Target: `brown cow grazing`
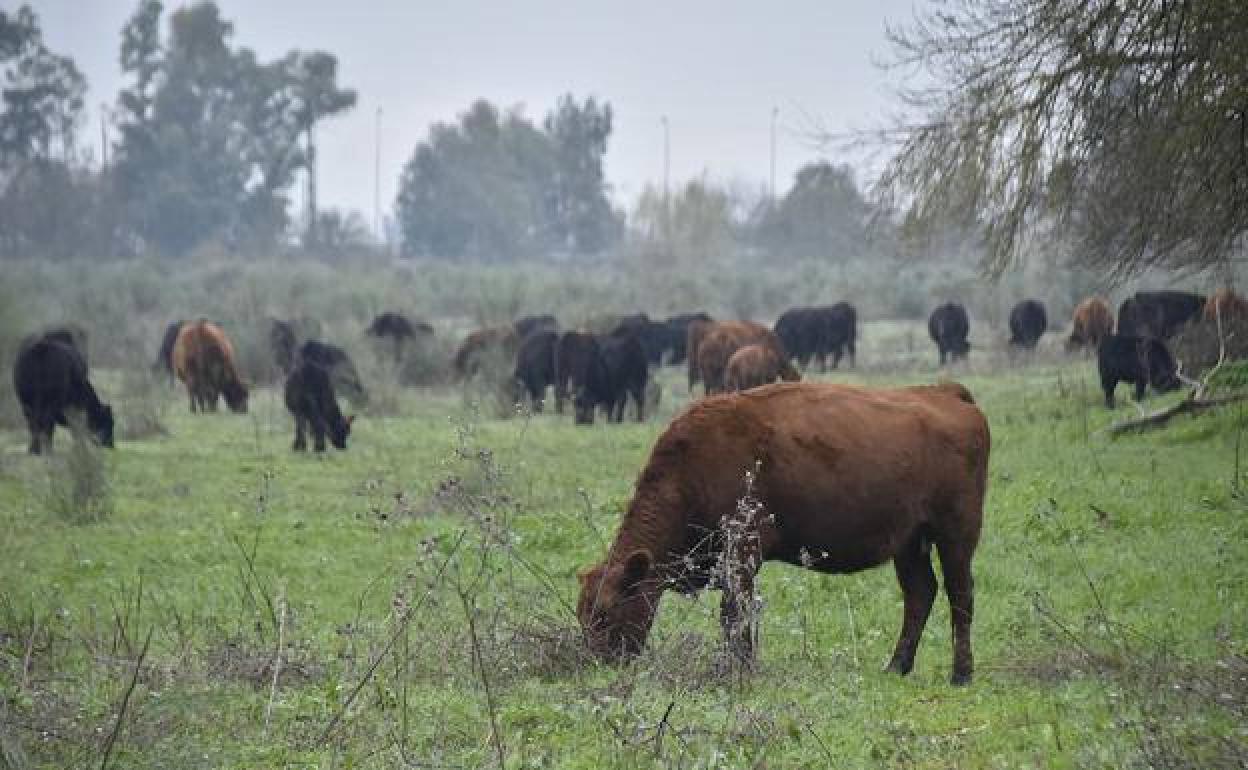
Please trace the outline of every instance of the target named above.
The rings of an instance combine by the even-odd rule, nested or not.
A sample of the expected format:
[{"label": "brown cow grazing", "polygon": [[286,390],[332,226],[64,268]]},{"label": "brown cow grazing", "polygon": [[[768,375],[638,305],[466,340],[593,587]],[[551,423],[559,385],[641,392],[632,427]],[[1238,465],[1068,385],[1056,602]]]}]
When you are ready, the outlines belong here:
[{"label": "brown cow grazing", "polygon": [[698,345],[697,358],[700,377],[707,395],[723,392],[725,388],[724,377],[729,359],[740,348],[750,344],[758,343],[774,348],[784,359],[788,357],[783,344],[775,333],[763,325],[749,321],[726,321],[713,323]]},{"label": "brown cow grazing", "polygon": [[1066,343],[1066,352],[1072,352],[1076,350],[1095,351],[1105,339],[1114,333],[1114,316],[1109,304],[1103,297],[1095,296],[1084,300],[1077,305],[1072,315],[1072,331]]},{"label": "brown cow grazing", "polygon": [[725,376],[725,386],[728,391],[736,392],[773,383],[778,379],[793,382],[802,379],[799,374],[789,361],[772,346],[756,344],[752,344],[741,348],[732,355],[727,364]]},{"label": "brown cow grazing", "polygon": [[699,401],[675,418],[655,444],[605,561],[582,573],[577,613],[591,651],[606,660],[636,654],[643,646],[665,589],[693,593],[715,580],[724,589],[720,619],[732,652],[746,659],[752,656],[753,630],[741,604],[753,601],[753,580],[763,561],[777,560],[827,573],[849,573],[893,561],[904,598],[903,626],[889,668],[901,674],[908,673],[937,591],[929,546],[939,553],[953,624],[953,684],[970,683],[973,668],[970,632],[973,610],[971,563],[980,533],[990,445],[989,425],[966,389],[957,383],[894,389],[870,389],[834,384],[786,383]]},{"label": "brown cow grazing", "polygon": [[1228,287],[1223,287],[1214,292],[1204,306],[1204,318],[1208,321],[1216,321],[1219,317],[1223,322],[1248,319],[1248,301],[1238,295]]},{"label": "brown cow grazing", "polygon": [[515,355],[520,339],[513,327],[509,326],[489,327],[472,332],[464,338],[456,352],[453,361],[454,372],[459,379],[466,379],[472,377],[480,371],[483,361],[493,353],[509,360]]},{"label": "brown cow grazing", "polygon": [[247,412],[248,389],[239,376],[231,343],[220,327],[208,321],[201,320],[182,325],[175,341],[172,355],[175,374],[186,386],[190,400],[191,411],[216,411],[218,396],[223,395],[229,408],[234,412],[243,413]]}]

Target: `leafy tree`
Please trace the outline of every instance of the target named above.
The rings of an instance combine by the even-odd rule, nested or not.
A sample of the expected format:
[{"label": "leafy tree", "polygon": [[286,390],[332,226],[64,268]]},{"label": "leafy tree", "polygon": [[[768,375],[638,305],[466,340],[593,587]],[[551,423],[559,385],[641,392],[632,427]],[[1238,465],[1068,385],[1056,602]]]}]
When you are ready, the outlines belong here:
[{"label": "leafy tree", "polygon": [[74,253],[93,241],[91,226],[95,218],[93,207],[97,197],[93,178],[74,169],[74,139],[82,114],[86,81],[70,58],[57,55],[46,47],[37,15],[25,4],[14,13],[0,10],[0,79],[2,83],[0,118],[0,254],[41,253],[58,256]]},{"label": "leafy tree", "polygon": [[588,100],[583,107],[567,96],[539,129],[516,109],[504,114],[486,100],[475,102],[454,125],[441,123],[432,127],[427,139],[418,144],[403,171],[396,207],[404,255],[433,255],[450,258],[509,259],[534,255],[550,250],[589,253],[603,249],[619,234],[619,220],[607,201],[601,161],[610,129],[610,108]]},{"label": "leafy tree", "polygon": [[862,256],[868,242],[868,229],[874,210],[857,186],[852,169],[846,165],[834,165],[822,161],[806,165],[797,172],[793,186],[776,205],[763,208],[757,234],[760,244],[773,253],[799,257],[825,256],[840,260]]},{"label": "leafy tree", "polygon": [[1068,0],[956,0],[922,14],[914,25],[890,33],[898,64],[922,66],[931,80],[904,96],[918,121],[897,127],[898,151],[882,179],[887,192],[906,205],[909,230],[924,235],[952,220],[979,228],[987,245],[988,267],[1000,273],[1019,256],[1027,233],[1044,224],[1070,236],[1086,264],[1124,275],[1149,267],[1202,268],[1220,263],[1242,246],[1248,218],[1248,5],[1240,0],[1138,0],[1131,2]]},{"label": "leafy tree", "polygon": [[45,45],[37,16],[27,4],[12,13],[0,10],[0,69],[3,81],[2,99],[3,109],[0,113],[0,163],[7,174],[19,173],[22,166],[36,159],[49,160],[53,154],[53,138],[60,138],[62,160],[68,160],[71,155],[76,127],[81,120],[86,81],[70,58],[54,54]]},{"label": "leafy tree", "polygon": [[143,0],[122,33],[121,62],[132,83],[119,95],[122,140],[117,152],[116,182],[140,244],[168,253],[183,253],[209,238],[258,247],[270,245],[289,227],[287,194],[299,171],[310,168],[310,132],[317,121],[353,107],[356,93],[336,86],[336,58],[324,52],[292,52],[274,62],[261,62],[250,49],[232,47],[233,26],[212,2],[201,2],[170,14],[167,40],[160,37],[162,6],[158,0]]},{"label": "leafy tree", "polygon": [[607,196],[603,159],[612,127],[612,111],[609,104],[599,104],[590,96],[581,106],[570,94],[560,98],[554,110],[545,117],[544,128],[554,147],[555,177],[550,216],[555,237],[574,253],[597,253],[618,239],[622,225]]},{"label": "leafy tree", "polygon": [[692,180],[665,200],[662,192],[649,185],[643,190],[634,212],[633,223],[643,238],[668,258],[694,267],[735,251],[741,235],[740,223],[734,213],[738,208],[730,192],[702,178]]}]

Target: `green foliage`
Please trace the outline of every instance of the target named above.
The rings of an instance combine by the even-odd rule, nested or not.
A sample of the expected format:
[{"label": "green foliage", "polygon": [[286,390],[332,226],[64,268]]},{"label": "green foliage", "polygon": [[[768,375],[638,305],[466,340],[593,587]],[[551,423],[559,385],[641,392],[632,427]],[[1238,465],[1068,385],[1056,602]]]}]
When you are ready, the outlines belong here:
[{"label": "green foliage", "polygon": [[301,137],[310,136],[316,122],[354,107],[356,93],[338,86],[336,57],[324,52],[292,52],[273,62],[261,62],[250,49],[232,47],[233,26],[212,2],[201,2],[172,13],[167,40],[160,37],[161,4],[153,1],[143,2],[123,30],[122,63],[132,82],[119,98],[121,139],[114,180],[126,208],[128,224],[143,245],[161,253],[183,254],[210,239],[255,246],[272,246],[288,227],[288,193],[297,172],[311,166],[311,144],[301,145]]},{"label": "green foliage", "polygon": [[615,241],[621,229],[607,198],[602,162],[611,128],[611,109],[590,98],[581,106],[570,96],[564,96],[540,129],[516,110],[504,114],[486,100],[477,101],[452,125],[437,123],[430,130],[428,138],[416,147],[402,174],[396,207],[404,255],[467,258],[489,261],[506,260],[552,252],[596,253]]},{"label": "green foliage", "polygon": [[757,230],[757,241],[774,254],[789,256],[825,256],[836,261],[865,254],[869,248],[869,229],[876,212],[860,191],[850,167],[821,161],[804,166],[797,172],[792,188],[773,206],[764,206]]},{"label": "green foliage", "polygon": [[29,5],[22,5],[14,12],[0,11],[0,75],[3,81],[2,104],[0,111],[0,169],[6,176],[20,171],[23,165],[37,158],[48,160],[53,156],[53,139],[60,139],[62,159],[68,159],[73,146],[75,128],[81,117],[87,82],[70,58],[55,54],[45,45],[37,16]]}]

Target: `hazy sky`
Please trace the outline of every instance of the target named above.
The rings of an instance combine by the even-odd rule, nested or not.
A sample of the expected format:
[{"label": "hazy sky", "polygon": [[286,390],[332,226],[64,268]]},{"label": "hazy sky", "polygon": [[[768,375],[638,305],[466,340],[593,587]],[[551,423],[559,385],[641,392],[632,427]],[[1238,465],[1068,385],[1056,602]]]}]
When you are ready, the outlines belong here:
[{"label": "hazy sky", "polygon": [[[776,2],[725,0],[594,2],[579,0],[445,0],[217,0],[225,17],[235,22],[235,42],[255,49],[266,60],[294,48],[327,50],[339,56],[341,83],[360,92],[355,110],[321,124],[319,186],[322,203],[358,210],[371,217],[373,202],[373,155],[376,109],[382,107],[381,196],[383,211],[391,207],[402,166],[433,121],[451,121],[479,96],[504,106],[519,104],[537,122],[562,92],[608,100],[616,113],[607,158],[607,175],[617,202],[630,203],[647,182],[661,183],[663,171],[663,115],[669,117],[672,185],[708,171],[714,180],[767,184],[771,111],[778,106],[777,186],[783,191],[796,168],[820,155],[806,138],[812,116],[834,130],[875,127],[890,109],[889,76],[872,65],[885,52],[884,23],[909,20],[915,0],[799,0]],[[89,79],[91,120],[83,139],[99,151],[98,104],[113,103],[122,83],[118,59],[120,29],[138,0],[33,0],[52,49],[72,56]],[[187,4],[166,0],[166,11]]]}]

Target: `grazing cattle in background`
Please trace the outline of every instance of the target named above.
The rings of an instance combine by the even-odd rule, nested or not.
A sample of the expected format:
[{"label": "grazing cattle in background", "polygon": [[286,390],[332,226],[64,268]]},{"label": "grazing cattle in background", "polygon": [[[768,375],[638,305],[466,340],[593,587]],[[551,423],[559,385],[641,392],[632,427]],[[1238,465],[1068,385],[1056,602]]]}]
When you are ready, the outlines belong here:
[{"label": "grazing cattle in background", "polygon": [[1114,392],[1119,382],[1127,382],[1135,385],[1135,400],[1143,400],[1146,386],[1151,386],[1155,391],[1163,393],[1177,389],[1181,383],[1175,361],[1163,342],[1155,337],[1137,337],[1118,334],[1110,336],[1104,340],[1098,350],[1098,369],[1107,407],[1111,409],[1115,407]]},{"label": "grazing cattle in background", "polygon": [[763,325],[748,321],[715,322],[698,345],[697,355],[700,377],[707,395],[722,392],[724,388],[724,376],[729,359],[740,348],[750,344],[759,343],[773,348],[781,356],[787,359],[788,355],[776,334]]},{"label": "grazing cattle in background", "polygon": [[833,355],[833,369],[838,367],[843,356],[848,353],[852,367],[856,362],[857,313],[855,307],[845,301],[834,305],[794,308],[783,313],[775,324],[774,331],[782,342],[786,352],[805,368],[812,359],[817,360],[821,371],[827,371],[827,355]]},{"label": "grazing cattle in background", "polygon": [[555,387],[556,413],[563,414],[563,402],[578,392],[581,381],[589,367],[589,363],[597,348],[594,335],[584,331],[570,331],[561,335],[556,346],[555,357]]},{"label": "grazing cattle in background", "polygon": [[1119,309],[1117,328],[1119,334],[1128,336],[1170,338],[1183,324],[1200,316],[1205,304],[1205,298],[1197,294],[1179,291],[1141,291],[1124,300]]},{"label": "grazing cattle in background", "polygon": [[747,606],[754,601],[754,576],[764,561],[775,560],[827,573],[850,573],[893,561],[904,598],[903,625],[889,668],[903,675],[909,672],[938,587],[929,552],[933,544],[939,554],[953,625],[953,684],[970,683],[973,667],[970,632],[973,612],[972,558],[980,535],[990,447],[989,426],[967,390],[957,383],[896,389],[869,389],[833,384],[785,383],[699,401],[675,418],[656,442],[604,562],[582,572],[577,614],[591,651],[607,660],[635,654],[643,647],[665,589],[691,594],[713,583],[724,589],[720,619],[731,650],[744,659],[752,656],[753,631]]},{"label": "grazing cattle in background", "polygon": [[1090,297],[1079,303],[1073,312],[1071,333],[1066,343],[1067,353],[1080,349],[1095,351],[1105,339],[1114,332],[1114,318],[1109,304],[1102,297]]},{"label": "grazing cattle in background", "polygon": [[517,352],[513,380],[528,396],[534,412],[541,413],[547,387],[556,383],[556,370],[555,361],[559,335],[553,331],[539,331],[525,337]]},{"label": "grazing cattle in background", "polygon": [[296,435],[291,449],[298,451],[307,450],[306,436],[309,429],[313,435],[315,452],[324,452],[326,435],[334,448],[346,450],[346,443],[354,417],[343,417],[337,402],[330,372],[323,367],[306,359],[301,359],[287,378],[284,393],[285,404],[296,421]]},{"label": "grazing cattle in background", "polygon": [[163,334],[157,357],[152,366],[153,371],[164,371],[172,379],[174,373],[173,360],[173,349],[179,332],[188,321],[181,319],[168,323]]},{"label": "grazing cattle in background", "polygon": [[400,363],[404,346],[411,340],[418,336],[428,336],[433,334],[433,327],[422,320],[412,321],[403,315],[395,312],[386,311],[381,313],[374,318],[366,330],[366,334],[379,340],[389,339],[392,345],[393,359],[396,364]]},{"label": "grazing cattle in background", "polygon": [[1011,334],[1009,341],[1011,347],[1029,350],[1034,349],[1047,329],[1047,313],[1044,305],[1039,300],[1027,299],[1016,304],[1012,309],[1009,316],[1009,326]]},{"label": "grazing cattle in background", "polygon": [[963,359],[968,355],[970,348],[967,338],[969,330],[969,320],[964,307],[960,303],[948,302],[934,309],[929,317],[928,326],[929,335],[938,347],[941,366],[946,363],[947,358],[952,361]]},{"label": "grazing cattle in background", "polygon": [[114,423],[111,407],[101,402],[89,379],[86,359],[75,345],[66,343],[59,335],[29,339],[20,346],[13,373],[14,387],[31,435],[29,453],[38,454],[51,451],[55,425],[74,428],[67,413],[84,413],[87,430],[105,447],[112,448]]},{"label": "grazing cattle in background", "polygon": [[368,394],[354,365],[347,353],[339,346],[316,340],[307,340],[299,348],[296,355],[296,366],[304,362],[311,363],[322,368],[328,373],[336,392],[341,392],[346,399],[358,408],[368,403]]},{"label": "grazing cattle in background", "polygon": [[703,312],[687,314],[682,314],[670,317],[664,321],[666,342],[665,347],[670,353],[669,361],[673,365],[679,365],[686,362],[687,356],[687,348],[689,325],[695,321],[709,322],[713,320],[709,315]]},{"label": "grazing cattle in background", "polygon": [[247,412],[248,390],[238,373],[233,347],[222,329],[211,322],[201,320],[184,324],[174,341],[173,358],[175,374],[186,386],[192,412],[216,411],[218,396],[224,396],[228,407],[234,412],[243,413]]},{"label": "grazing cattle in background", "polygon": [[1216,321],[1220,318],[1223,322],[1244,320],[1248,318],[1248,301],[1238,295],[1229,288],[1224,287],[1215,291],[1206,303],[1204,309],[1204,318],[1208,321]]},{"label": "grazing cattle in background", "polygon": [[486,328],[475,331],[466,336],[455,353],[453,360],[453,369],[458,378],[467,379],[477,375],[486,360],[492,356],[502,359],[513,359],[521,338],[512,326],[501,326]]},{"label": "grazing cattle in background", "polygon": [[726,367],[725,378],[725,387],[727,391],[736,392],[772,383],[779,379],[787,381],[799,381],[801,377],[788,360],[772,345],[750,344],[739,349],[730,357]]},{"label": "grazing cattle in background", "polygon": [[608,422],[622,422],[626,404],[630,394],[636,403],[638,423],[644,420],[645,389],[648,378],[648,369],[644,349],[634,336],[618,337],[608,336],[594,337],[584,373],[574,376],[578,383],[574,398],[576,424],[593,424],[595,408],[602,407],[606,413]]},{"label": "grazing cattle in background", "polygon": [[512,326],[519,339],[540,331],[558,331],[558,320],[552,315],[544,314],[540,315],[525,316],[515,320]]},{"label": "grazing cattle in background", "polygon": [[665,324],[653,321],[644,313],[622,317],[609,334],[618,337],[633,336],[637,338],[645,353],[647,361],[650,366],[660,366],[667,347],[667,330]]}]

